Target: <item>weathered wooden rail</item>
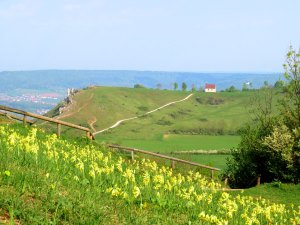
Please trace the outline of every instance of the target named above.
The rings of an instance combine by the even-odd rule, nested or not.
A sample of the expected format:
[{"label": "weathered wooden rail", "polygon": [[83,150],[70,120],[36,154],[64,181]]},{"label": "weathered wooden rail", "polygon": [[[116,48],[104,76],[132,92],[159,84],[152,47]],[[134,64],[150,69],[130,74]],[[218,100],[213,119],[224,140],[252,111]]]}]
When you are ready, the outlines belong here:
[{"label": "weathered wooden rail", "polygon": [[32,113],[24,111],[17,109],[12,108],[5,106],[0,105],[0,110],[5,111],[6,111],[18,114],[23,115],[23,117],[19,117],[15,115],[11,114],[9,114],[6,112],[0,112],[0,114],[7,116],[9,118],[10,118],[21,121],[25,124],[29,123],[30,124],[34,124],[34,122],[27,119],[30,117],[46,121],[54,123],[58,124],[57,125],[57,136],[60,137],[61,131],[61,125],[62,125],[80,130],[85,131],[86,133],[87,138],[94,140],[94,136],[90,130],[88,128],[77,125],[63,121]]},{"label": "weathered wooden rail", "polygon": [[152,152],[139,149],[126,147],[115,145],[110,144],[108,147],[118,149],[127,151],[131,152],[131,156],[133,161],[134,159],[134,152],[143,154],[150,155],[160,158],[166,159],[171,161],[172,169],[176,168],[175,167],[175,162],[177,162],[185,164],[199,167],[210,170],[211,174],[211,178],[213,179],[215,171],[220,171],[221,169],[204,165],[197,163],[184,160],[177,158],[172,157],[165,155]]}]

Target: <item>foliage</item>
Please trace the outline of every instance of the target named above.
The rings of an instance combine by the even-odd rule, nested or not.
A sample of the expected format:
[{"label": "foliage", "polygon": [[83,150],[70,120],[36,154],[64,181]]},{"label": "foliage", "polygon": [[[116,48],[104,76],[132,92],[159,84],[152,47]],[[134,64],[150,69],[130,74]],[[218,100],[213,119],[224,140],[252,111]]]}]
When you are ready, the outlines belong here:
[{"label": "foliage", "polygon": [[299,63],[300,53],[297,53],[291,48],[287,55],[287,64],[284,66],[286,70],[285,76],[287,80],[286,92],[282,93],[283,99],[278,101],[279,105],[281,106],[279,115],[275,115],[271,112],[274,110],[273,104],[274,90],[267,88],[269,84],[265,83],[265,88],[262,89],[264,96],[263,101],[255,100],[256,107],[250,112],[253,117],[253,122],[243,129],[241,137],[242,139],[237,150],[233,150],[233,156],[228,162],[228,166],[224,174],[229,177],[231,187],[249,187],[255,184],[255,179],[261,175],[261,182],[271,182],[276,180],[287,182],[300,183],[300,91],[300,74]]},{"label": "foliage", "polygon": [[239,90],[237,89],[236,88],[236,87],[232,85],[233,86],[228,87],[230,88],[225,89],[226,92],[235,92]]},{"label": "foliage", "polygon": [[184,81],[182,84],[182,91],[186,91],[187,89],[187,85]]},{"label": "foliage", "polygon": [[136,84],[135,83],[134,88],[145,88],[145,86],[141,84]]},{"label": "foliage", "polygon": [[285,85],[284,81],[283,80],[279,80],[275,82],[274,87],[274,88],[278,89],[282,89]]},{"label": "foliage", "polygon": [[177,90],[178,88],[178,83],[176,81],[173,85],[174,90]]},{"label": "foliage", "polygon": [[156,86],[156,87],[159,91],[160,89],[161,91],[162,85],[161,83],[157,83]]},{"label": "foliage", "polygon": [[242,90],[243,91],[249,91],[249,87],[248,83],[243,83]]},{"label": "foliage", "polygon": [[224,103],[225,101],[225,99],[221,97],[217,96],[209,96],[206,98],[196,97],[196,101],[201,104],[215,105],[219,105]]},{"label": "foliage", "polygon": [[[263,199],[256,200],[251,197],[238,195],[233,197],[220,189],[222,185],[206,179],[197,172],[189,172],[185,175],[173,172],[170,168],[159,166],[154,162],[149,160],[135,160],[131,163],[124,158],[104,148],[100,148],[91,144],[74,143],[59,139],[54,135],[46,135],[35,128],[22,129],[14,127],[0,127],[0,144],[1,148],[0,157],[0,175],[1,192],[0,199],[1,211],[10,212],[11,220],[16,219],[22,224],[38,224],[42,223],[57,224],[97,224],[118,223],[133,224],[220,224],[269,224],[295,224],[299,223],[299,209],[281,204],[275,204]],[[5,187],[7,191],[1,191]],[[162,219],[159,215],[164,215]],[[114,208],[110,210],[114,204]]]}]

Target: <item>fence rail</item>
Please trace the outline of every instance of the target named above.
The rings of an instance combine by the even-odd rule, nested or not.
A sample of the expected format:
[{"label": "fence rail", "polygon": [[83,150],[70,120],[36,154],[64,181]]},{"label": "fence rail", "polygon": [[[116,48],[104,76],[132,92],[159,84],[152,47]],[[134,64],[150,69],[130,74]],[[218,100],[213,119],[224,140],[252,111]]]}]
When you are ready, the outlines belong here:
[{"label": "fence rail", "polygon": [[[54,123],[58,124],[57,125],[57,135],[60,136],[61,129],[61,125],[67,126],[73,128],[80,130],[85,131],[88,138],[94,141],[94,137],[92,133],[88,128],[77,125],[63,121],[32,113],[0,105],[0,115],[4,115],[8,117],[9,118],[21,121],[25,124],[34,124],[34,122],[30,120],[28,120],[28,117],[34,118]],[[171,161],[171,165],[173,170],[175,167],[175,162],[181,163],[198,167],[210,170],[211,174],[211,178],[213,179],[215,171],[220,171],[220,169],[218,168],[208,166],[193,162],[188,161],[181,159],[172,157],[165,155],[152,152],[139,149],[126,147],[115,145],[110,144],[108,147],[127,151],[131,152],[131,156],[133,160],[134,158],[134,152],[136,153],[140,153],[148,155],[151,155],[160,158],[166,159]],[[17,114],[23,115],[23,117],[15,116],[17,115],[7,113],[7,111],[10,112]]]},{"label": "fence rail", "polygon": [[134,152],[139,153],[155,156],[156,157],[170,160],[172,163],[172,169],[176,168],[175,167],[175,162],[177,162],[190,165],[199,167],[210,170],[211,174],[211,178],[213,179],[215,170],[216,171],[220,171],[221,169],[204,165],[197,163],[184,160],[177,158],[172,157],[165,155],[147,151],[139,149],[126,147],[115,145],[110,144],[108,147],[118,149],[127,151],[131,152],[131,156],[133,160],[134,158]]},{"label": "fence rail", "polygon": [[0,105],[0,110],[6,111],[14,113],[23,115],[23,118],[21,118],[12,114],[9,114],[5,112],[0,112],[0,114],[4,115],[13,119],[15,119],[21,121],[25,124],[27,123],[32,124],[35,122],[28,120],[28,117],[30,117],[46,121],[54,123],[58,124],[57,125],[57,134],[59,138],[61,131],[61,125],[67,126],[73,128],[87,132],[86,133],[86,135],[89,139],[94,140],[94,137],[92,133],[88,128],[77,125],[63,121],[36,114],[24,111],[17,109],[12,108]]}]

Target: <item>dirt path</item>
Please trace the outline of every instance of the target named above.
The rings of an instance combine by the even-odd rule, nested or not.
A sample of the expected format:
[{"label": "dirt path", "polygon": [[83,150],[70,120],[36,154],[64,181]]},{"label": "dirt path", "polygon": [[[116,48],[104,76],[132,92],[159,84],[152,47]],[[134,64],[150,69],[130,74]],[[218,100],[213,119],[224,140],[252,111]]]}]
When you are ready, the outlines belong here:
[{"label": "dirt path", "polygon": [[153,113],[157,111],[173,104],[174,104],[188,100],[193,94],[191,94],[189,95],[183,99],[176,101],[170,102],[166,104],[151,111],[147,112],[144,114],[140,116],[137,116],[129,118],[123,119],[118,121],[113,125],[109,127],[99,131],[94,132],[93,135],[97,135],[97,134],[101,133],[110,129],[112,129],[118,126],[123,122],[139,118],[139,117]]}]

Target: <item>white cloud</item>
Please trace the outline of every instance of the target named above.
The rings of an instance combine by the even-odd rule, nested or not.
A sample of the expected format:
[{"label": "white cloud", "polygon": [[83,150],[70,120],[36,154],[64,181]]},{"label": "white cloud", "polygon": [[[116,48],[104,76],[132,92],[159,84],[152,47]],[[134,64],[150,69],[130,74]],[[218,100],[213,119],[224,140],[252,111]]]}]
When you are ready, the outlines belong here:
[{"label": "white cloud", "polygon": [[26,1],[20,1],[8,4],[6,7],[1,7],[0,10],[0,18],[5,19],[16,19],[26,17],[31,17],[35,15],[37,8],[38,2],[35,0],[28,0]]}]

